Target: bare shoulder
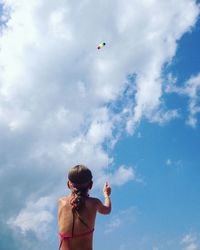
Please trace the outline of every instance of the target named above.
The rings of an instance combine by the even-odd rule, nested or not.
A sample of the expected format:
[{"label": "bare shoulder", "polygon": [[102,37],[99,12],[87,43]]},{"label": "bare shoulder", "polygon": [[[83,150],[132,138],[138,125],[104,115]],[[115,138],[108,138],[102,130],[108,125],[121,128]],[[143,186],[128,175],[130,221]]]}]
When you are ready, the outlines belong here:
[{"label": "bare shoulder", "polygon": [[97,206],[99,204],[100,200],[98,198],[90,197],[89,200],[92,204]]},{"label": "bare shoulder", "polygon": [[65,205],[67,201],[67,198],[65,197],[60,197],[58,200],[58,206],[61,207]]}]

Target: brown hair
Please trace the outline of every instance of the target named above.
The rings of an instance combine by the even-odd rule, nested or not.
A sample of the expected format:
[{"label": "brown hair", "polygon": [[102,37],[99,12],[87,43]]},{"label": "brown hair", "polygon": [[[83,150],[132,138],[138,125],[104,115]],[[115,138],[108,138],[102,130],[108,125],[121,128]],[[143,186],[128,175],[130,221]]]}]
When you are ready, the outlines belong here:
[{"label": "brown hair", "polygon": [[84,207],[85,202],[85,198],[89,196],[88,193],[88,191],[91,185],[92,181],[92,174],[91,172],[86,166],[82,165],[77,165],[73,167],[72,167],[69,172],[68,174],[68,178],[71,183],[72,198],[70,202],[72,206],[72,209],[75,210],[79,211],[82,207]]}]

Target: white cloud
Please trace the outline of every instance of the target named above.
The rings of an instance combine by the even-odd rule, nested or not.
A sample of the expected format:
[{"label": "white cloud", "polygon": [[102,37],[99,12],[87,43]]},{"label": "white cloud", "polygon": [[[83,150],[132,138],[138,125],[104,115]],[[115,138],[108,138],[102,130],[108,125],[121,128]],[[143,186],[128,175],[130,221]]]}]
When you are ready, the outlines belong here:
[{"label": "white cloud", "polygon": [[177,167],[182,166],[182,161],[180,160],[173,160],[169,158],[168,158],[165,163],[167,166],[176,166]]},{"label": "white cloud", "polygon": [[110,174],[110,176],[111,184],[115,185],[120,186],[131,180],[136,180],[136,176],[135,171],[132,167],[127,167],[122,165],[122,166],[119,167],[117,171],[112,174]]},{"label": "white cloud", "polygon": [[171,120],[179,117],[180,115],[179,116],[179,111],[177,110],[171,110],[164,112],[160,112],[160,111],[156,113],[151,117],[148,119],[152,122],[156,122],[162,124],[163,124]]},{"label": "white cloud", "polygon": [[189,110],[190,114],[187,122],[189,122],[187,123],[193,127],[196,127],[197,121],[196,115],[199,113],[200,113],[200,107],[198,104],[199,100],[200,82],[200,74],[198,75],[190,78],[187,83],[186,90],[185,90],[188,95],[189,95],[190,99],[189,106]]},{"label": "white cloud", "polygon": [[[8,222],[12,218],[16,226],[21,225],[21,231],[35,231],[43,222],[45,226],[51,219],[51,209],[45,206],[38,208],[33,227],[29,222],[32,215],[32,209],[29,204],[31,196],[37,204],[41,197],[50,197],[55,201],[65,185],[66,173],[68,167],[79,162],[87,164],[93,171],[96,179],[103,180],[109,172],[106,165],[111,165],[115,161],[105,147],[105,143],[110,150],[118,139],[126,125],[130,134],[143,117],[155,122],[165,122],[172,118],[177,116],[177,111],[160,111],[162,92],[162,68],[165,63],[170,61],[175,54],[178,39],[194,25],[199,11],[195,1],[190,0],[174,1],[110,1],[81,1],[81,3],[52,0],[48,1],[4,0],[3,2],[6,7],[5,21],[10,18],[1,28],[0,51],[0,133],[1,137],[0,146],[0,182],[2,187],[1,198],[6,202],[0,206],[1,219]],[[122,185],[130,180],[136,180],[134,168],[121,166],[111,174],[113,185]],[[134,85],[134,91],[128,94],[127,102],[123,99],[127,86],[127,74],[135,75],[134,83],[130,81],[129,86]],[[119,112],[115,112],[109,105],[117,103],[120,98],[123,108]],[[96,46],[102,40],[108,44],[104,49],[97,51]]]},{"label": "white cloud", "polygon": [[193,234],[189,233],[187,234],[182,238],[181,243],[184,247],[184,250],[198,250],[199,246],[197,245],[196,238]]},{"label": "white cloud", "polygon": [[103,109],[99,109],[95,112],[94,117],[86,136],[88,140],[88,143],[95,145],[102,144],[105,140],[113,137],[112,135],[112,131],[114,123],[108,113],[108,109],[106,108],[101,108]]},{"label": "white cloud", "polygon": [[37,238],[44,239],[43,235],[47,233],[49,230],[49,226],[53,219],[52,213],[52,209],[54,205],[53,200],[49,197],[42,197],[36,202],[31,202],[33,201],[28,202],[26,208],[22,209],[16,218],[10,218],[7,223],[10,226],[14,228],[20,228],[20,229],[24,234],[31,230],[32,231],[39,237]]},{"label": "white cloud", "polygon": [[166,165],[170,166],[172,163],[171,159],[167,159],[166,161]]},{"label": "white cloud", "polygon": [[134,222],[136,217],[138,213],[137,209],[135,207],[131,207],[129,208],[121,211],[117,214],[112,216],[109,223],[107,225],[105,231],[105,233],[110,233],[114,231],[128,222],[129,224]]},{"label": "white cloud", "polygon": [[193,76],[189,79],[187,81],[184,87],[178,87],[175,85],[176,81],[175,79],[173,80],[172,78],[172,83],[168,86],[167,91],[168,92],[172,92],[182,95],[188,96],[189,99],[188,106],[189,115],[187,120],[187,124],[194,128],[197,126],[197,122],[198,122],[197,118],[197,114],[200,113],[200,108],[199,103],[200,97],[199,99],[200,83],[200,74]]}]

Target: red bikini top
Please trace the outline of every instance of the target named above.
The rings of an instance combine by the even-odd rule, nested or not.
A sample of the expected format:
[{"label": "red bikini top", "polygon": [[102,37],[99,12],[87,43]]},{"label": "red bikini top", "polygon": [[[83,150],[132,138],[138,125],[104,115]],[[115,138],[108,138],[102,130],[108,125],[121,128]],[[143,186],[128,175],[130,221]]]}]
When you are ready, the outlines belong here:
[{"label": "red bikini top", "polygon": [[[64,240],[66,240],[67,244],[66,245],[66,250],[69,250],[69,239],[76,238],[78,238],[86,236],[92,234],[94,232],[94,228],[92,229],[90,229],[88,225],[83,221],[79,214],[76,210],[73,210],[73,219],[72,232],[71,236],[70,234],[64,234],[60,232],[59,231],[60,241],[59,250],[60,250],[60,249],[62,245]],[[74,234],[75,218],[75,211],[79,219],[82,223],[83,224],[90,230],[84,233],[78,234]]]}]

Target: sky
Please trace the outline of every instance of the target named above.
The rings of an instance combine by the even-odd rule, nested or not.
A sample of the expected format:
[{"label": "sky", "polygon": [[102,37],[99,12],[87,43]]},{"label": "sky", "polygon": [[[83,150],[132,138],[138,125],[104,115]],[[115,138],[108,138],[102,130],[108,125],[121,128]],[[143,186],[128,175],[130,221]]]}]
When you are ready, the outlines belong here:
[{"label": "sky", "polygon": [[[123,0],[95,0],[70,1],[64,0],[0,0],[0,197],[0,249],[54,250],[58,249],[57,202],[59,198],[69,194],[66,185],[68,168],[76,164],[83,163],[92,170],[94,178],[94,187],[90,194],[103,200],[102,189],[104,182],[108,180],[112,188],[112,213],[107,216],[97,215],[93,245],[95,250],[200,250],[200,181],[200,153],[200,59],[199,54],[200,26],[200,2],[192,0]],[[97,50],[97,45],[102,42],[107,42],[104,48]]]}]

